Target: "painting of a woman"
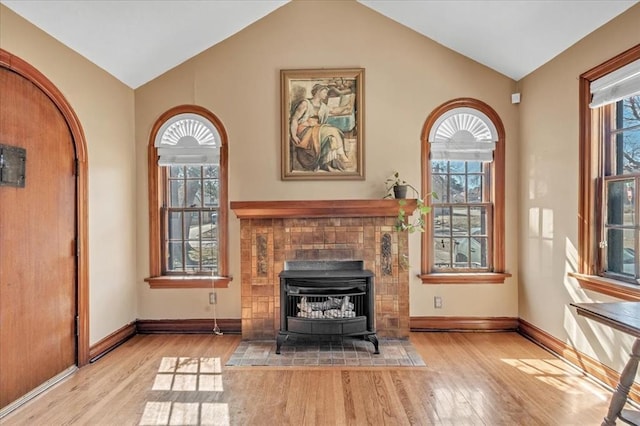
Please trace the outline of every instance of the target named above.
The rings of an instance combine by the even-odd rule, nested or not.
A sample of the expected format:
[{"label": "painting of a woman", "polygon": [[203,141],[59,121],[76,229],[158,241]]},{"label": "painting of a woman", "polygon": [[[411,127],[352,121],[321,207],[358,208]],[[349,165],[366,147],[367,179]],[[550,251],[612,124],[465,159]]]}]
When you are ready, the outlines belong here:
[{"label": "painting of a woman", "polygon": [[356,78],[329,77],[290,79],[283,83],[283,95],[287,98],[283,111],[287,115],[282,137],[286,139],[286,147],[283,143],[283,178],[362,178],[361,150],[358,132]]},{"label": "painting of a woman", "polygon": [[329,171],[335,170],[343,172],[348,165],[349,161],[344,148],[344,136],[341,130],[327,123],[329,115],[329,108],[326,103],[329,87],[321,84],[315,84],[311,91],[312,97],[300,100],[293,106],[290,124],[290,134],[294,147],[294,152],[299,163],[305,170],[312,171],[322,170]]}]

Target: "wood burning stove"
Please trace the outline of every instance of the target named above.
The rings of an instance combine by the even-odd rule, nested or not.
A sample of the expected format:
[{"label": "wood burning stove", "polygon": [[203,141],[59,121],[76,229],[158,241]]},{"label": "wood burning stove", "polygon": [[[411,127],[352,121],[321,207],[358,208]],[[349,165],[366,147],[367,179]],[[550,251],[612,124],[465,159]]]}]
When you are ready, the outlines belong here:
[{"label": "wood burning stove", "polygon": [[279,354],[281,346],[290,335],[345,336],[361,336],[373,343],[376,355],[380,352],[374,324],[375,317],[374,310],[374,273],[364,269],[363,261],[288,261],[280,275],[280,330],[276,338],[277,344],[276,353]]}]

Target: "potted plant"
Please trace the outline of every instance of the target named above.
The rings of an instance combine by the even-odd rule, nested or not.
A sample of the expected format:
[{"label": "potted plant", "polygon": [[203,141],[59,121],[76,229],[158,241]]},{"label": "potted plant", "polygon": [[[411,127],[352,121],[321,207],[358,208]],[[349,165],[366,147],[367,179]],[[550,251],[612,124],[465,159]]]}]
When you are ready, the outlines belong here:
[{"label": "potted plant", "polygon": [[[386,194],[384,198],[394,198],[398,199],[399,207],[396,223],[396,231],[408,231],[410,234],[417,231],[424,232],[425,220],[425,215],[431,211],[431,207],[426,205],[419,191],[412,185],[399,176],[399,172],[395,171],[385,182],[386,190]],[[416,210],[417,214],[414,220],[407,216],[404,206],[407,204],[407,192],[410,188],[417,204]],[[429,195],[436,196],[433,193]]]}]

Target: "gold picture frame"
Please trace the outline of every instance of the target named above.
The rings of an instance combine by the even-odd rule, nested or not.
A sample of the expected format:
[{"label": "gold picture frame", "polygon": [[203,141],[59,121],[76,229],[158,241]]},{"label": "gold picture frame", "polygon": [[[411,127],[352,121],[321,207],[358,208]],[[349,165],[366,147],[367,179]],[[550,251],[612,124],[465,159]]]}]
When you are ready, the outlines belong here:
[{"label": "gold picture frame", "polygon": [[361,180],[365,179],[364,168],[364,68],[348,68],[346,69],[313,69],[281,70],[281,103],[282,135],[281,148],[282,180]]}]

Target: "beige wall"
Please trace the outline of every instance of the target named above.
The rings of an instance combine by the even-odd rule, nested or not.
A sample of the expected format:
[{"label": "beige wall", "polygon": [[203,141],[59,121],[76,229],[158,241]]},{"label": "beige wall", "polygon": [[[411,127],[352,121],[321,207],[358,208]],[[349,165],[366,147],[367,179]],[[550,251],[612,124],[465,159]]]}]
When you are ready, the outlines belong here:
[{"label": "beige wall", "polygon": [[135,265],[136,258],[135,221],[135,204],[134,95],[132,90],[96,66],[29,23],[4,6],[0,4],[0,47],[28,62],[46,76],[63,94],[77,115],[85,134],[87,145],[89,174],[88,178],[89,240],[90,343],[94,343],[136,318]]},{"label": "beige wall", "polygon": [[[205,106],[221,119],[229,135],[230,200],[347,199],[381,198],[384,194],[384,179],[396,169],[417,186],[420,181],[420,132],[429,113],[444,101],[459,97],[474,97],[491,105],[503,120],[507,137],[507,270],[515,275],[503,285],[425,286],[414,276],[420,272],[419,235],[411,235],[411,315],[517,316],[517,153],[518,108],[509,102],[515,82],[448,49],[355,2],[337,2],[293,1],[228,39],[135,91],[138,212],[138,284],[140,318],[206,318],[211,315],[205,290],[150,290],[143,280],[148,274],[148,243],[146,147],[152,125],[159,115],[171,107],[185,103]],[[280,69],[365,67],[365,145],[366,181],[280,181]],[[226,318],[240,318],[239,259],[239,222],[232,211],[230,217],[230,271],[236,278],[227,289],[219,290],[218,316]],[[433,310],[433,295],[443,296],[444,309]]]},{"label": "beige wall", "polygon": [[593,33],[521,81],[520,128],[521,149],[520,154],[519,229],[520,267],[519,316],[556,337],[575,346],[581,351],[620,371],[628,357],[632,341],[629,337],[580,318],[567,305],[572,302],[606,301],[613,300],[579,288],[575,279],[567,277],[567,272],[576,271],[578,219],[578,79],[581,74],[640,42],[640,5],[636,5],[620,16]]}]

